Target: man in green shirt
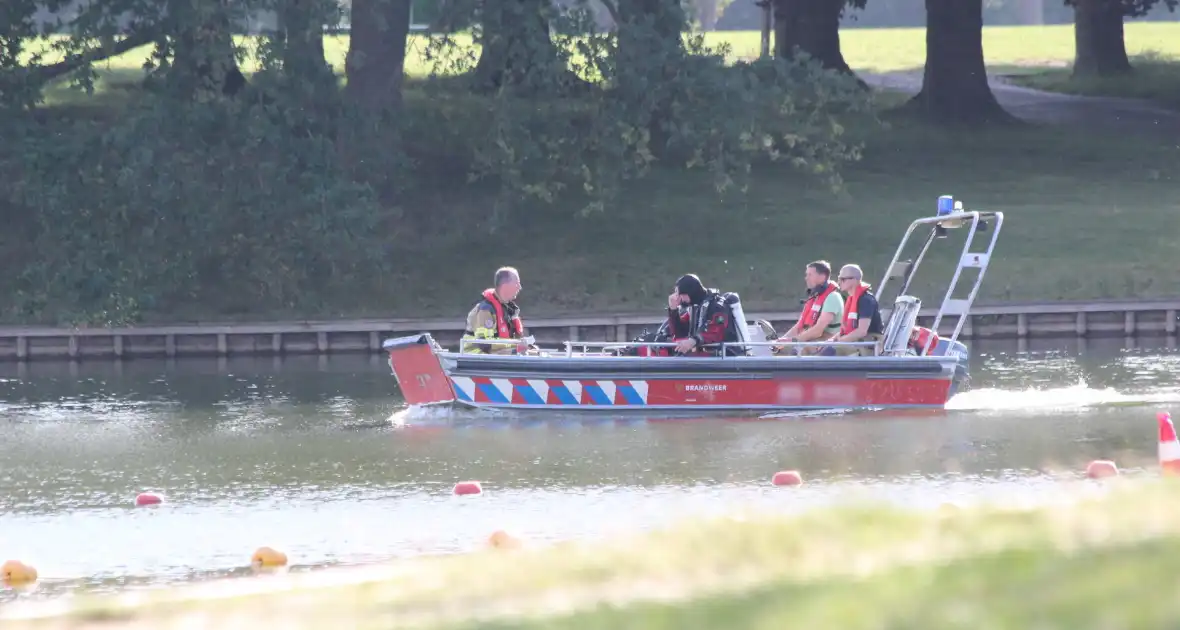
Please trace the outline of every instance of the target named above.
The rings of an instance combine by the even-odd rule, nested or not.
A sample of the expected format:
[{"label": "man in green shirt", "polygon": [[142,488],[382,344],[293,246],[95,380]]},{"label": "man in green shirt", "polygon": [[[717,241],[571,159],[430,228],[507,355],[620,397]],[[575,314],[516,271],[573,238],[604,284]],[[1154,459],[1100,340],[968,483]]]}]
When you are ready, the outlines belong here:
[{"label": "man in green shirt", "polygon": [[[805,270],[805,281],[808,287],[808,296],[798,321],[779,341],[788,342],[803,342],[828,339],[839,333],[843,316],[844,302],[837,285],[831,281],[831,265],[826,261],[820,260],[809,263]],[[794,346],[802,349],[801,354],[814,354],[821,350],[823,346],[809,347]]]}]

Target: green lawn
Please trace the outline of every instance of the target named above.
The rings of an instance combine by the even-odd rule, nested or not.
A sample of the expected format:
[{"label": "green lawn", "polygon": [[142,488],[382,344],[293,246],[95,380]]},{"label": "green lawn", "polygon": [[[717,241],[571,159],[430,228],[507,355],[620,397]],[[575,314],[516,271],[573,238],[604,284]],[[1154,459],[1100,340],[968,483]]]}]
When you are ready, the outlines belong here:
[{"label": "green lawn", "polygon": [[54,630],[64,628],[167,629],[184,627],[249,628],[378,628],[636,630],[839,628],[843,630],[894,628],[972,628],[1153,629],[1180,625],[1180,602],[1173,591],[1180,559],[1180,488],[1176,483],[1118,481],[1104,490],[1064,481],[1059,504],[1024,510],[989,507],[910,511],[867,505],[821,509],[793,517],[759,515],[684,524],[676,528],[610,541],[593,541],[406,561],[375,568],[318,572],[296,576],[223,582],[217,590],[178,590],[137,593],[134,598],[80,597],[36,620],[3,619],[6,630]]},{"label": "green lawn", "polygon": [[1019,85],[1043,90],[1081,95],[1123,97],[1144,99],[1172,109],[1180,109],[1180,58],[1152,52],[1131,58],[1134,73],[1118,77],[1073,78],[1070,68],[1056,69],[1034,69],[1018,68],[1008,76],[1010,80]]},{"label": "green lawn", "polygon": [[[483,229],[490,201],[487,191],[443,184],[436,193],[406,202],[431,213],[437,230],[417,231],[392,218],[387,226],[397,272],[365,280],[364,286],[326,287],[320,312],[254,312],[236,319],[372,316],[463,316],[498,265],[511,264],[521,268],[525,289],[521,299],[525,316],[593,311],[659,311],[673,279],[684,272],[698,272],[709,285],[741,292],[749,308],[797,308],[804,264],[813,259],[860,263],[875,282],[910,220],[933,213],[938,194],[953,194],[971,208],[1003,210],[1009,218],[979,299],[985,302],[1180,296],[1180,276],[1174,272],[1180,256],[1180,182],[1172,174],[1180,149],[1171,138],[1136,138],[1077,128],[990,130],[949,133],[899,121],[892,130],[860,132],[867,145],[864,160],[847,171],[847,196],[838,197],[802,181],[783,166],[761,167],[748,194],[718,199],[704,173],[660,173],[635,185],[606,213],[578,219],[572,204],[515,209],[503,232],[490,238]],[[1072,55],[1072,28],[1058,27],[985,28],[985,49],[989,63],[1009,68],[1022,64],[1067,62]],[[882,71],[921,67],[924,47],[922,29],[871,30],[850,29],[843,32],[845,55],[856,69]],[[1126,28],[1129,50],[1180,52],[1180,24],[1132,24]],[[933,274],[918,277],[916,293],[928,303],[939,300],[948,274],[949,250],[926,265]],[[226,318],[216,305],[201,304],[182,313],[148,313],[152,321]],[[414,141],[435,146],[462,146],[461,127],[440,126]],[[408,116],[435,116],[437,104],[411,87],[407,96]],[[138,51],[109,62],[107,71],[129,81],[141,62]],[[757,48],[757,33],[720,33],[711,38],[733,42],[737,54]],[[329,38],[328,55],[337,67],[343,67],[344,38]],[[54,100],[78,99],[59,87]],[[411,62],[411,73],[424,73],[421,62]],[[453,182],[464,182],[464,173],[455,172]]]}]

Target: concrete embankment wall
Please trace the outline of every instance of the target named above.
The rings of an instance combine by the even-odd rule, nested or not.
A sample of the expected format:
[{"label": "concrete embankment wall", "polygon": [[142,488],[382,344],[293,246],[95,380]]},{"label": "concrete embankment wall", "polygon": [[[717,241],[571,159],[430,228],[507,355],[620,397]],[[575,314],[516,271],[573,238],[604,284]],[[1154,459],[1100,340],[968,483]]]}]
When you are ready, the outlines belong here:
[{"label": "concrete embankment wall", "polygon": [[[116,328],[0,327],[0,361],[60,359],[258,355],[380,352],[382,341],[389,337],[428,331],[444,345],[453,347],[462,333],[463,316],[445,319],[381,319],[299,322],[197,324]],[[1054,337],[1175,337],[1180,299],[1152,301],[1066,302],[1035,304],[980,305],[973,308],[960,335],[964,339],[1020,339]],[[528,331],[543,345],[554,345],[566,341],[625,341],[660,324],[661,312],[646,314],[611,314],[526,320]],[[797,319],[797,311],[747,312],[748,319],[767,319],[783,332]],[[957,318],[949,317],[940,322],[940,334],[951,334]],[[918,321],[927,327],[933,323],[935,310],[925,309]]]}]

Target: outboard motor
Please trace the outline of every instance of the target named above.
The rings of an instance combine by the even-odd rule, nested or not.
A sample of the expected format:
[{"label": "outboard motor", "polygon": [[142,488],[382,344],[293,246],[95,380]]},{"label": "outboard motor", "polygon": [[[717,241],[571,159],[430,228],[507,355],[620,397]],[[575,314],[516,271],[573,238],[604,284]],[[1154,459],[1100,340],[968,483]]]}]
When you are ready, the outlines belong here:
[{"label": "outboard motor", "polygon": [[893,310],[886,325],[881,355],[886,356],[905,356],[910,352],[908,348],[911,332],[916,324],[918,315],[921,308],[921,299],[912,296],[902,295],[897,297]]}]

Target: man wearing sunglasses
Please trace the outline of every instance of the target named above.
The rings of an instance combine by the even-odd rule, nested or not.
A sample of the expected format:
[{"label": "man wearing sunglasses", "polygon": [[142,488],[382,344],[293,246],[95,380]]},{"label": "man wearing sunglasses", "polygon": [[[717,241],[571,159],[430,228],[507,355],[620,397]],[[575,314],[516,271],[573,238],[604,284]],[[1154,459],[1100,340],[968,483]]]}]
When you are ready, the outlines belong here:
[{"label": "man wearing sunglasses", "polygon": [[[837,342],[860,342],[873,341],[879,343],[883,338],[883,328],[878,301],[871,291],[871,286],[863,281],[863,272],[857,264],[847,264],[841,268],[838,278],[840,290],[847,296],[844,306],[840,330],[830,341]],[[874,347],[837,347],[827,346],[821,354],[828,355],[852,355],[873,356],[876,352]]]}]

